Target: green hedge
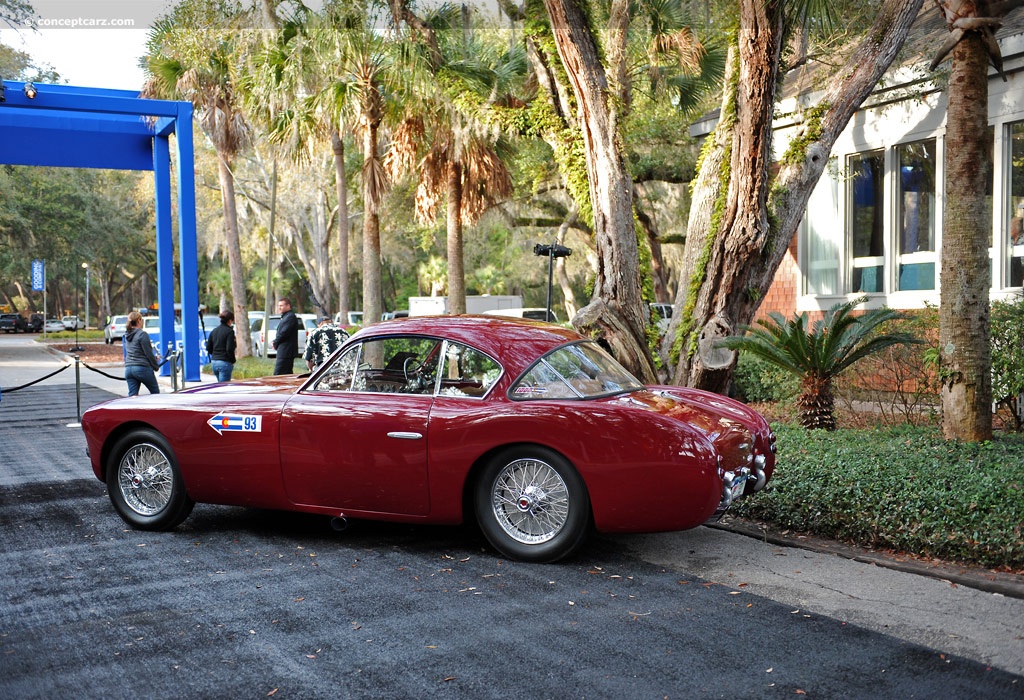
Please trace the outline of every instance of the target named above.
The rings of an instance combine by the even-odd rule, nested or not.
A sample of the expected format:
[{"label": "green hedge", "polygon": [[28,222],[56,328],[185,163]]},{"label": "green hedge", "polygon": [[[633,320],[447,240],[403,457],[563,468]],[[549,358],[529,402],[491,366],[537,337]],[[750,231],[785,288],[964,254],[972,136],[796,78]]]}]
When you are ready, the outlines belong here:
[{"label": "green hedge", "polygon": [[796,426],[774,425],[777,434],[779,462],[773,478],[763,492],[737,503],[732,513],[778,526],[866,546],[1016,571],[1024,569],[1024,436],[1009,433],[986,443],[946,442],[937,429],[905,426],[872,430],[806,431]]}]

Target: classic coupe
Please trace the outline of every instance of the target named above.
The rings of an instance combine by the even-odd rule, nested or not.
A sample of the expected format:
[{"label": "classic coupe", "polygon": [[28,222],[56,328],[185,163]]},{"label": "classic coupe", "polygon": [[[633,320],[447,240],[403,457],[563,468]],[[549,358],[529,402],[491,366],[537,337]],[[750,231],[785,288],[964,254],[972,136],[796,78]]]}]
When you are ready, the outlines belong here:
[{"label": "classic coupe", "polygon": [[81,418],[93,471],[106,484],[114,509],[131,527],[147,530],[172,530],[190,514],[196,502],[315,513],[333,517],[444,524],[475,521],[490,544],[505,557],[532,562],[554,562],[576,551],[591,530],[608,533],[673,531],[695,527],[724,512],[733,501],[762,489],[775,468],[775,437],[764,418],[744,404],[716,394],[670,386],[644,386],[595,342],[556,324],[491,316],[440,316],[398,319],[369,325],[354,335],[313,373],[204,385],[173,393],[116,399],[90,408]]}]

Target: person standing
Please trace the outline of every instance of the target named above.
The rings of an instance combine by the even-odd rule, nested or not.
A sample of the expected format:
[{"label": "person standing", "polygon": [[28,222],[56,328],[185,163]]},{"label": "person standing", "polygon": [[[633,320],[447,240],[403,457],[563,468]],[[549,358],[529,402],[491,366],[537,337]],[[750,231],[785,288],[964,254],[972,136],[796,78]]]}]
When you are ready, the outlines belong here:
[{"label": "person standing", "polygon": [[332,323],[329,317],[319,317],[318,326],[307,338],[303,357],[309,370],[313,370],[324,362],[349,336],[345,330]]},{"label": "person standing", "polygon": [[141,314],[137,311],[132,311],[128,316],[128,323],[126,332],[122,339],[125,357],[125,377],[128,387],[128,396],[135,396],[139,394],[141,385],[145,385],[151,394],[160,394],[155,372],[160,366],[154,354],[150,338],[147,332],[142,329],[143,322]]},{"label": "person standing", "polygon": [[273,347],[276,351],[274,375],[284,375],[294,373],[293,365],[295,359],[298,355],[298,341],[299,321],[292,308],[289,298],[282,298],[278,303],[278,311],[281,316],[273,343]]},{"label": "person standing", "polygon": [[226,382],[231,380],[233,366],[236,361],[235,353],[236,349],[236,340],[234,328],[234,314],[230,310],[219,313],[220,325],[211,332],[206,342],[206,348],[211,360],[211,369],[219,382]]}]

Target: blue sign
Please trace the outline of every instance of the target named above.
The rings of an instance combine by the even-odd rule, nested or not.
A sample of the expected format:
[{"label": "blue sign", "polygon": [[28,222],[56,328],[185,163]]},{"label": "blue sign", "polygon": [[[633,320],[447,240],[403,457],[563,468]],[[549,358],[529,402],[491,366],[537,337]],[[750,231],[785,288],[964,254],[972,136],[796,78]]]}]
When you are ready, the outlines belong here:
[{"label": "blue sign", "polygon": [[36,259],[32,261],[32,287],[33,291],[43,291],[45,287],[45,260]]}]

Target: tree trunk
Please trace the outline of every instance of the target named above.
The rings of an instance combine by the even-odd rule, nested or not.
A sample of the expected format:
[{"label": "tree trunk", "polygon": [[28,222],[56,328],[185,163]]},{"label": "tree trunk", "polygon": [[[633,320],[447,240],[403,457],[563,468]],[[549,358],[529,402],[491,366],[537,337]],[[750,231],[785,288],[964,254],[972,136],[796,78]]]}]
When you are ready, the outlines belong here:
[{"label": "tree trunk", "polygon": [[466,296],[463,251],[463,229],[461,215],[463,188],[462,175],[464,170],[459,162],[450,162],[447,174],[447,247],[448,269],[447,273],[449,314],[466,314]]},{"label": "tree trunk", "polygon": [[334,160],[336,184],[336,191],[338,203],[337,213],[338,225],[338,292],[339,304],[338,309],[342,319],[342,323],[347,323],[347,314],[350,309],[349,258],[349,236],[350,230],[348,218],[347,199],[347,183],[344,156],[344,141],[336,128],[331,135]]},{"label": "tree trunk", "polygon": [[[556,258],[554,265],[554,276],[562,292],[566,312],[568,319],[574,318],[578,312],[578,305],[566,268],[566,257]],[[556,237],[557,244],[564,245],[566,235],[571,225],[576,223],[578,215],[578,210],[574,205],[569,215],[560,225]]]},{"label": "tree trunk", "polygon": [[240,247],[235,199],[234,181],[227,155],[219,152],[218,157],[218,172],[221,190],[225,224],[226,243],[231,283],[233,310],[236,319],[237,357],[247,357],[251,355],[251,342],[249,330],[246,293],[242,259]]},{"label": "tree trunk", "polygon": [[378,155],[377,136],[379,123],[372,119],[363,128],[364,150],[363,182],[364,194],[363,251],[363,324],[370,324],[380,320],[382,313],[382,290],[381,277],[382,273],[378,191],[373,183],[374,176],[372,171],[377,168]]},{"label": "tree trunk", "polygon": [[632,184],[619,146],[618,117],[609,99],[609,86],[586,15],[575,0],[545,0],[559,55],[573,89],[578,105],[577,119],[583,133],[590,194],[594,217],[594,230],[599,259],[593,296],[589,304],[580,311],[572,323],[585,332],[597,331],[619,361],[644,381],[653,382],[656,378],[653,359],[645,341],[646,322],[643,312],[637,237],[633,222],[632,201]]},{"label": "tree trunk", "polygon": [[741,0],[739,40],[727,74],[721,121],[703,157],[695,188],[673,321],[663,349],[665,366],[676,368],[672,382],[722,392],[726,391],[736,357],[716,350],[715,338],[734,333],[739,326],[750,324],[785,255],[835,141],[898,53],[923,0],[905,0],[881,4],[874,24],[820,100],[821,114],[809,116],[795,141],[801,150],[786,154],[774,183],[770,180],[771,132],[775,90],[779,76],[783,23],[782,0]]},{"label": "tree trunk", "polygon": [[988,56],[981,34],[968,31],[954,49],[947,93],[948,99],[946,142],[945,213],[941,254],[939,336],[943,434],[948,439],[983,441],[992,438],[992,402],[989,292],[991,284],[991,269],[988,252],[991,236],[985,198],[992,148],[988,126]]},{"label": "tree trunk", "polygon": [[654,292],[654,301],[661,303],[671,303],[666,270],[659,234],[656,223],[653,217],[649,215],[641,204],[647,187],[642,183],[636,183],[634,205],[637,219],[645,234],[651,255],[651,269]]}]

